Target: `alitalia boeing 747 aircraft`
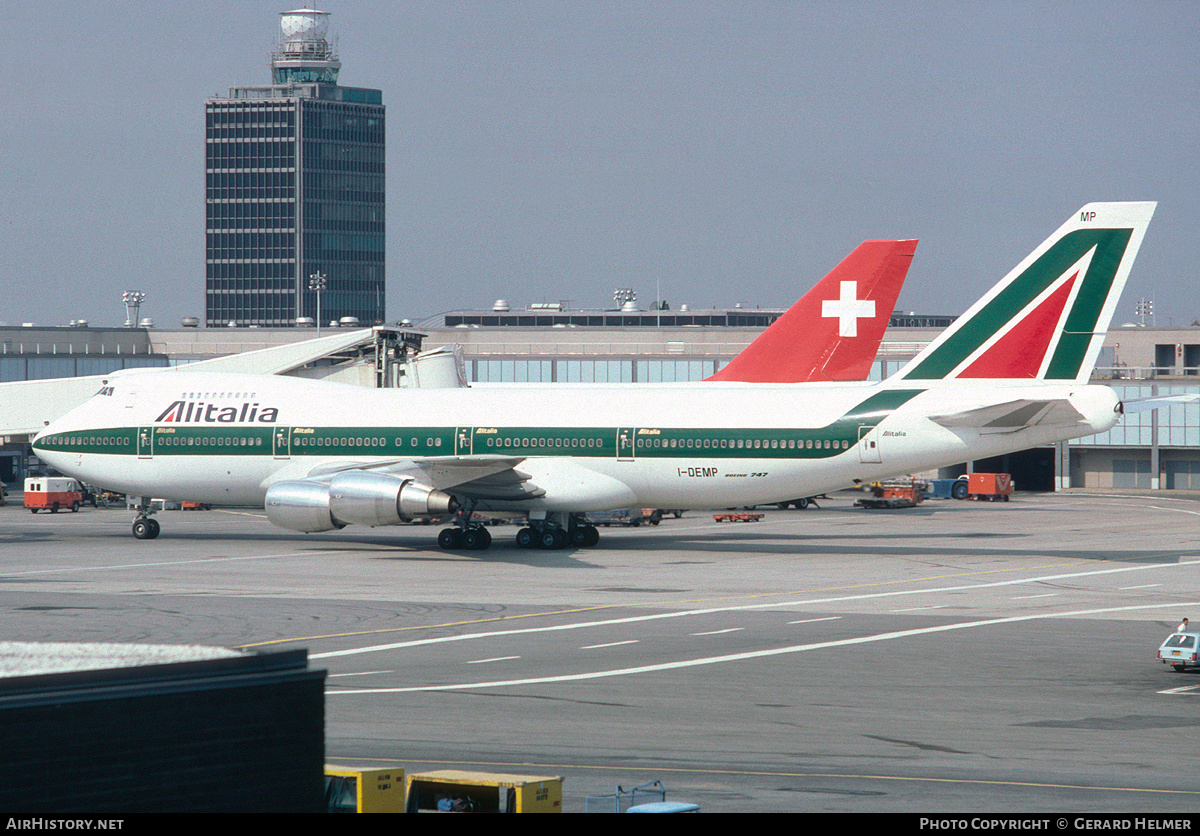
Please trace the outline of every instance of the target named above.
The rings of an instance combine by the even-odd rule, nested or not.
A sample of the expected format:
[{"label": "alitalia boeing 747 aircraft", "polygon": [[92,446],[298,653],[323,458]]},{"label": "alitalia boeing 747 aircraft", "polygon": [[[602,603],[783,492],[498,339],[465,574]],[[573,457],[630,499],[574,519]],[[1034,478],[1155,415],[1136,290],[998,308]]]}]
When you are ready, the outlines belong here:
[{"label": "alitalia boeing 747 aircraft", "polygon": [[[442,531],[438,542],[446,549],[485,549],[492,541],[487,529],[471,521],[474,511],[525,513],[530,523],[516,534],[519,547],[592,546],[600,539],[584,512],[629,507],[714,507],[773,502],[1101,432],[1117,423],[1123,406],[1109,387],[1088,385],[1090,372],[1156,204],[1095,202],[1082,208],[897,374],[882,382],[776,383],[710,381],[659,386],[558,386],[473,389],[369,389],[294,378],[178,372],[114,375],[91,400],[49,426],[33,442],[38,456],[64,473],[104,487],[137,495],[264,507],[272,523],[301,532],[398,524],[419,515],[456,513],[457,525]],[[153,539],[160,528],[144,507],[133,525],[135,537]]]}]

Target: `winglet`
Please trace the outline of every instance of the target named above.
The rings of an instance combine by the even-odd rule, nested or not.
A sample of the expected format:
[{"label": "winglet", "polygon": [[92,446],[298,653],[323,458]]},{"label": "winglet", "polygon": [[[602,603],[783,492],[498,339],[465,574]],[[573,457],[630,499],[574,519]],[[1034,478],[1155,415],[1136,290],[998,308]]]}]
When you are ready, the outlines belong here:
[{"label": "winglet", "polygon": [[766,383],[787,383],[833,380],[866,380],[891,316],[918,242],[914,240],[865,241],[721,370],[706,380]]},{"label": "winglet", "polygon": [[962,378],[1070,380],[1084,382],[1088,379],[1156,204],[1146,203],[1092,203],[1083,207],[891,379],[919,380]]}]

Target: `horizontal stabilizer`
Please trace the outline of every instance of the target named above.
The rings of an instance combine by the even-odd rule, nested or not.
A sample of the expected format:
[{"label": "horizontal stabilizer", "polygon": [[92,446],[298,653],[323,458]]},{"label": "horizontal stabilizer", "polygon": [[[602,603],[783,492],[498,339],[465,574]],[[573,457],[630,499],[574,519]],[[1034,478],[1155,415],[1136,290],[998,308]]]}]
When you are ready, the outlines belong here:
[{"label": "horizontal stabilizer", "polygon": [[1155,410],[1177,404],[1193,403],[1200,400],[1200,394],[1181,394],[1179,395],[1169,395],[1122,401],[1122,410],[1123,414],[1133,414]]},{"label": "horizontal stabilizer", "polygon": [[1030,426],[1049,424],[1074,424],[1084,420],[1084,416],[1066,399],[1018,399],[1006,402],[954,413],[929,416],[934,422],[949,428],[973,428],[992,433],[1013,432]]}]

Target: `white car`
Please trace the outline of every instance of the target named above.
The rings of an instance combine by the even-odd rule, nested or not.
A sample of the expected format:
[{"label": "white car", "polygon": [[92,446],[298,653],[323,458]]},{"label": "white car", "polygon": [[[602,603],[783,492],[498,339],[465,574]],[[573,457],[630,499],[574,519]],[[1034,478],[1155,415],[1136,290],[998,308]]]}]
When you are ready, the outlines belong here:
[{"label": "white car", "polygon": [[1163,642],[1158,651],[1157,658],[1165,664],[1171,664],[1176,671],[1183,671],[1189,667],[1200,667],[1200,663],[1197,659],[1198,647],[1200,647],[1200,632],[1178,632],[1173,634]]}]

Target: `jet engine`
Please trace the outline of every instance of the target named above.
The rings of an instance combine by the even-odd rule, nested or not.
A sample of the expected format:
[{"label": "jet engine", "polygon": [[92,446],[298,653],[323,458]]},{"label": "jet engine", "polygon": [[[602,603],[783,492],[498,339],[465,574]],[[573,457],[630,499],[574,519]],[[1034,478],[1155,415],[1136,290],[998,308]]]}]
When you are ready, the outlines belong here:
[{"label": "jet engine", "polygon": [[421,484],[408,477],[357,471],[347,471],[336,476],[328,483],[303,480],[279,482],[271,486],[266,493],[265,510],[271,522],[281,527],[306,532],[327,531],[351,523],[369,526],[391,525],[409,521],[418,516],[452,514],[460,506],[455,498],[444,491]]}]

